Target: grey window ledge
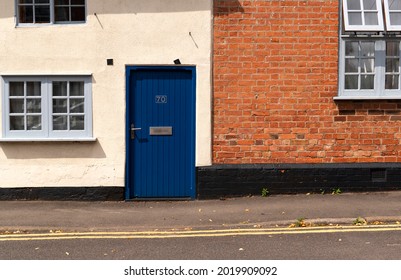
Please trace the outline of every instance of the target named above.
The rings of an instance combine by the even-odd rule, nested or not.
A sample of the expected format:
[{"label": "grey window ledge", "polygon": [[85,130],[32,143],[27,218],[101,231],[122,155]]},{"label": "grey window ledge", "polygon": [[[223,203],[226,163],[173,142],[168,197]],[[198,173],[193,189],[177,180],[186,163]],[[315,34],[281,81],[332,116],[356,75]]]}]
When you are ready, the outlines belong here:
[{"label": "grey window ledge", "polygon": [[339,96],[332,98],[335,100],[401,100],[401,96],[399,95],[395,95],[397,96]]}]

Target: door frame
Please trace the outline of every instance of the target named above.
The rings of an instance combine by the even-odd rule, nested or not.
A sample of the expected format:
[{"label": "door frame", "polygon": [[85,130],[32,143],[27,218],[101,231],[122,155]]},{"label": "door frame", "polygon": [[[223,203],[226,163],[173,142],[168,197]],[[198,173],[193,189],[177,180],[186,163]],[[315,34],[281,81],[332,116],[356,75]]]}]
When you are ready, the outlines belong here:
[{"label": "door frame", "polygon": [[[192,126],[191,137],[191,153],[192,171],[190,176],[191,180],[191,187],[190,198],[195,199],[197,194],[196,187],[196,167],[195,160],[196,138],[196,66],[192,65],[126,65],[125,73],[126,79],[125,85],[126,89],[126,114],[125,127],[126,149],[125,183],[125,200],[131,200],[142,199],[140,198],[131,198],[131,190],[136,186],[131,186],[131,182],[130,169],[134,163],[132,158],[129,156],[131,152],[131,142],[129,130],[130,128],[130,119],[133,108],[130,106],[133,96],[131,96],[131,72],[138,70],[185,70],[191,72],[192,80],[191,98],[192,102],[192,113],[190,117]],[[153,198],[150,200],[154,200],[157,198]],[[174,198],[170,199],[174,201]]]}]

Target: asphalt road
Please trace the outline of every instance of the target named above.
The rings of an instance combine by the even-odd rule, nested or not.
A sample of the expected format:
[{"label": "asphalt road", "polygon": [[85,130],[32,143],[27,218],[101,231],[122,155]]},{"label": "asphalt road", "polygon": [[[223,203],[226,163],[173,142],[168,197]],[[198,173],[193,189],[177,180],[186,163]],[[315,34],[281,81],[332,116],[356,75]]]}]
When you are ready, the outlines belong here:
[{"label": "asphalt road", "polygon": [[84,239],[63,239],[51,238],[47,240],[20,240],[14,241],[5,239],[0,242],[0,259],[7,260],[87,260],[185,260],[189,259],[210,260],[228,259],[247,260],[341,260],[347,259],[362,260],[401,260],[401,240],[400,227],[383,231],[374,231],[368,228],[357,232],[347,232],[340,230],[316,233],[301,231],[297,233],[263,234],[249,234],[241,235],[233,234],[228,236],[208,234],[204,236],[173,236],[169,238],[130,238],[117,234],[112,238],[89,237]]}]

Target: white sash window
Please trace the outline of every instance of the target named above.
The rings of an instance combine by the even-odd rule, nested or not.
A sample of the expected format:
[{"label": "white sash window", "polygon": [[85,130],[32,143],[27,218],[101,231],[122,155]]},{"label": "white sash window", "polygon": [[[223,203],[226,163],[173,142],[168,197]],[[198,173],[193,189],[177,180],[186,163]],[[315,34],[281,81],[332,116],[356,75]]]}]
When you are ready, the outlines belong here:
[{"label": "white sash window", "polygon": [[91,83],[90,77],[75,76],[61,77],[56,76],[44,77],[8,77],[3,77],[3,138],[20,139],[79,139],[92,138],[92,106]]}]

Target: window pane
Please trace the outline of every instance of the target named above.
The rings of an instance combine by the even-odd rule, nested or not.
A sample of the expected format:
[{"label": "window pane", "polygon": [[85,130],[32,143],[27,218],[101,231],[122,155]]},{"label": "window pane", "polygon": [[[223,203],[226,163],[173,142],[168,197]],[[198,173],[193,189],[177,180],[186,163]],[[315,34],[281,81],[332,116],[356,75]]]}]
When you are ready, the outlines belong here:
[{"label": "window pane", "polygon": [[358,89],[358,76],[356,75],[345,75],[345,89]]},{"label": "window pane", "polygon": [[361,75],[361,89],[374,89],[374,76],[372,75]]},{"label": "window pane", "polygon": [[84,82],[70,82],[70,96],[84,96]]},{"label": "window pane", "polygon": [[361,0],[348,0],[347,3],[348,10],[361,10],[360,1]]},{"label": "window pane", "polygon": [[33,6],[19,6],[19,23],[33,23]]},{"label": "window pane", "polygon": [[85,0],[71,0],[71,5],[85,5]]},{"label": "window pane", "polygon": [[24,121],[24,116],[10,116],[10,130],[25,130]]},{"label": "window pane", "polygon": [[373,73],[374,71],[374,59],[362,59],[361,62],[361,72],[364,73]]},{"label": "window pane", "polygon": [[67,116],[53,116],[53,130],[67,130],[68,128],[67,124],[68,118]]},{"label": "window pane", "polygon": [[399,56],[399,42],[387,42],[386,45],[386,55],[389,56]]},{"label": "window pane", "polygon": [[359,50],[359,42],[351,42],[347,41],[345,45],[345,55],[348,56],[358,56]]},{"label": "window pane", "polygon": [[378,17],[377,12],[372,13],[370,12],[364,14],[365,18],[365,24],[368,25],[378,25]]},{"label": "window pane", "polygon": [[9,85],[10,86],[9,93],[10,96],[24,96],[24,82],[10,82]]},{"label": "window pane", "polygon": [[78,99],[70,99],[70,113],[84,113],[84,99],[80,99],[82,98]]},{"label": "window pane", "polygon": [[27,82],[27,96],[41,96],[41,82]]},{"label": "window pane", "polygon": [[27,116],[27,130],[41,130],[41,116]]},{"label": "window pane", "polygon": [[401,25],[401,13],[399,12],[391,12],[390,15],[390,19],[391,25]]},{"label": "window pane", "polygon": [[377,10],[376,4],[376,0],[363,0],[364,11],[365,10]]},{"label": "window pane", "polygon": [[386,72],[389,73],[398,73],[399,71],[399,59],[389,58],[387,58],[386,61]]},{"label": "window pane", "polygon": [[27,99],[27,113],[41,113],[41,99]]},{"label": "window pane", "polygon": [[387,1],[389,2],[389,9],[392,10],[401,10],[401,0],[391,0]]},{"label": "window pane", "polygon": [[70,116],[70,129],[73,130],[84,130],[84,116]]},{"label": "window pane", "polygon": [[59,5],[69,5],[69,0],[56,0],[54,1],[56,6]]},{"label": "window pane", "polygon": [[11,99],[9,100],[10,108],[10,113],[24,113],[24,99]]},{"label": "window pane", "polygon": [[399,75],[386,75],[385,80],[385,89],[399,89]]},{"label": "window pane", "polygon": [[375,43],[373,42],[361,42],[361,56],[368,56],[373,57],[375,53]]},{"label": "window pane", "polygon": [[70,21],[69,8],[70,7],[56,7],[55,10],[55,20],[56,22],[65,21]]},{"label": "window pane", "polygon": [[35,6],[35,23],[49,23],[50,21],[50,6],[46,6],[48,5],[44,6]]},{"label": "window pane", "polygon": [[85,21],[85,7],[71,7],[71,21]]},{"label": "window pane", "polygon": [[67,82],[53,82],[53,96],[67,96]]},{"label": "window pane", "polygon": [[358,12],[359,13],[349,13],[349,24],[352,25],[362,25],[362,13]]},{"label": "window pane", "polygon": [[35,4],[50,4],[50,0],[35,0]]},{"label": "window pane", "polygon": [[53,113],[67,113],[67,99],[53,99]]},{"label": "window pane", "polygon": [[19,0],[18,3],[21,4],[32,4],[33,2],[33,0]]},{"label": "window pane", "polygon": [[348,73],[356,73],[358,72],[359,60],[357,59],[345,59],[345,72]]}]

